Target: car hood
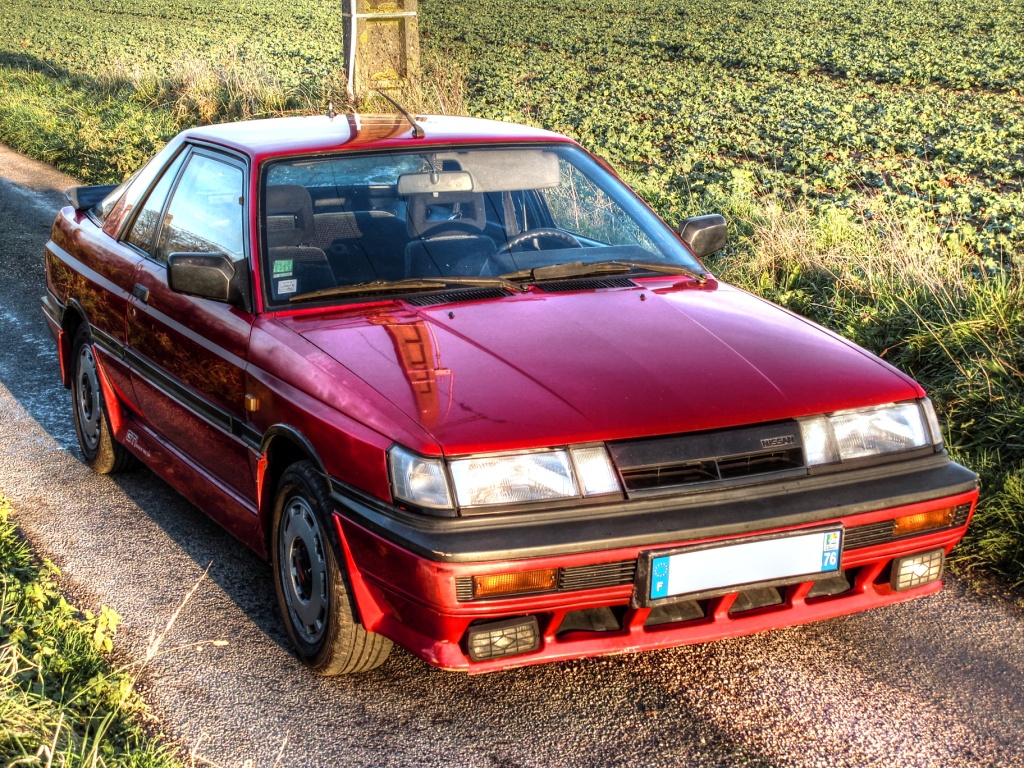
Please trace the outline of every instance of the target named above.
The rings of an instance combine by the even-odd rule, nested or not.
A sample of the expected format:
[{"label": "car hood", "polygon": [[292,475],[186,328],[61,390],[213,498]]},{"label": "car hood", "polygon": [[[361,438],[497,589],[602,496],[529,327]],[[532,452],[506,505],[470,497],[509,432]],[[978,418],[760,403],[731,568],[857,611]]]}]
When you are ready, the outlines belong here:
[{"label": "car hood", "polygon": [[418,308],[395,302],[325,315],[297,315],[282,321],[364,382],[423,429],[425,443],[408,447],[433,454],[438,448],[449,455],[677,433],[784,419],[917,397],[924,393],[912,380],[877,358],[812,323],[745,292],[712,281],[704,287],[656,279],[639,287],[563,293],[532,292],[505,298]]}]

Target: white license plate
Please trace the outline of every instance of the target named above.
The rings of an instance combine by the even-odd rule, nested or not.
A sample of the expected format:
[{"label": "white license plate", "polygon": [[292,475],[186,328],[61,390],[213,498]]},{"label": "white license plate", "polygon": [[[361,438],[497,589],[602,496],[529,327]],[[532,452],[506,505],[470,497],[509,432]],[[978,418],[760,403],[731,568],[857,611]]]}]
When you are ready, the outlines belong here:
[{"label": "white license plate", "polygon": [[843,528],[833,528],[804,533],[748,540],[735,543],[693,547],[668,553],[650,553],[648,601],[653,601],[685,595],[704,596],[723,594],[748,585],[792,582],[817,579],[840,570]]}]

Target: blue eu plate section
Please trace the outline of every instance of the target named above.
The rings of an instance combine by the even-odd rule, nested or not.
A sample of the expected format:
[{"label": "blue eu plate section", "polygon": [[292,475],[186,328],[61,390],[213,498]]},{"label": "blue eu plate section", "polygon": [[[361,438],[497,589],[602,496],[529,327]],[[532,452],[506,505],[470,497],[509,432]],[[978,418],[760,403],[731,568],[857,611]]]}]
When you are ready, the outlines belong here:
[{"label": "blue eu plate section", "polygon": [[802,577],[815,578],[820,574],[839,571],[843,529],[837,528],[709,547],[697,547],[651,558],[650,600],[692,594],[701,594],[725,589],[729,587],[767,582],[781,582]]}]

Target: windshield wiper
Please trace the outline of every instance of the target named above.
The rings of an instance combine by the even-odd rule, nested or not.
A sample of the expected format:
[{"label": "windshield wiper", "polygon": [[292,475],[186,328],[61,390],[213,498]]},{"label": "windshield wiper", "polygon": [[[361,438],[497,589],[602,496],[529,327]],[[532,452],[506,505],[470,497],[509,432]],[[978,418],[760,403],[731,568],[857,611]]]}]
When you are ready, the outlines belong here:
[{"label": "windshield wiper", "polygon": [[289,302],[293,302],[352,295],[396,292],[400,293],[417,291],[436,290],[455,285],[461,285],[477,287],[503,287],[513,291],[521,292],[525,291],[524,286],[505,277],[439,277],[435,278],[409,278],[398,280],[378,280],[349,285],[329,287],[299,294],[289,297]]},{"label": "windshield wiper", "polygon": [[672,275],[684,274],[693,278],[701,284],[707,283],[708,274],[694,270],[683,265],[629,260],[611,260],[608,261],[588,263],[582,262],[573,262],[540,267],[505,274],[501,277],[510,280],[527,280],[532,282],[607,274],[621,274],[636,270],[643,270]]}]

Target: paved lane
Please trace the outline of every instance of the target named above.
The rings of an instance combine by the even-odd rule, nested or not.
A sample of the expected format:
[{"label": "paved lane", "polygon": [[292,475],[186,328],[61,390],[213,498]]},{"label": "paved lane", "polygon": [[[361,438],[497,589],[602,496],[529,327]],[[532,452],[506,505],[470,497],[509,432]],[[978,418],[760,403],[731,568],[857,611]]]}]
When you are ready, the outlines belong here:
[{"label": "paved lane", "polygon": [[0,492],[13,499],[23,532],[63,569],[67,587],[82,607],[113,606],[125,619],[116,643],[124,653],[137,658],[210,563],[210,572],[163,643],[164,651],[147,669],[145,695],[173,737],[186,749],[221,766],[263,765],[298,766],[585,766],[596,765],[913,766],[1024,766],[1024,615],[1002,599],[974,596],[952,579],[938,596],[865,614],[748,638],[643,655],[564,663],[473,678],[435,670],[397,649],[382,669],[362,676],[325,680],[308,675],[290,655],[274,606],[269,568],[145,469],[112,478],[96,477],[79,461],[68,395],[59,385],[56,358],[37,303],[44,288],[40,253],[68,178],[0,146]]}]

